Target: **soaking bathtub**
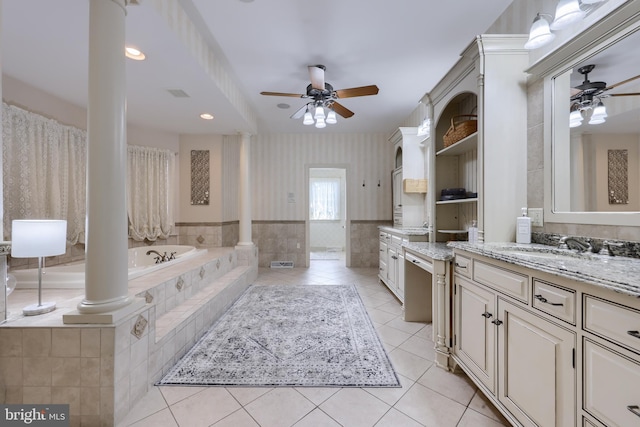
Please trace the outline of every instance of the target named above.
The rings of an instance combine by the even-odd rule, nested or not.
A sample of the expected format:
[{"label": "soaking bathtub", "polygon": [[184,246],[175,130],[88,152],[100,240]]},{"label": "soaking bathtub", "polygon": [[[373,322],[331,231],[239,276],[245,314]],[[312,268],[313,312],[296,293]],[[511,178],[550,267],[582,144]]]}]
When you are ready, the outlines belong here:
[{"label": "soaking bathtub", "polygon": [[[193,246],[181,245],[160,245],[144,247],[132,248],[128,250],[128,276],[129,280],[159,269],[169,266],[206,251],[206,249],[198,249]],[[83,261],[43,268],[42,283],[42,288],[55,288],[59,289],[76,288],[84,288],[85,278],[85,265]],[[17,279],[17,288],[38,288],[38,268],[31,269],[21,269],[8,271]],[[173,252],[176,259],[156,264],[156,253],[146,254],[151,250],[170,256]]]}]

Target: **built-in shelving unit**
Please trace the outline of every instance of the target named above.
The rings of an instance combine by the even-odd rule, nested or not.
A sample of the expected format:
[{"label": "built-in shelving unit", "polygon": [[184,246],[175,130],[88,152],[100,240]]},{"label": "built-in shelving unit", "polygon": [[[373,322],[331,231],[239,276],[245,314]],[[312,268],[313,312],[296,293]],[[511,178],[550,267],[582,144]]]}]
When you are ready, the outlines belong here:
[{"label": "built-in shelving unit", "polygon": [[[523,47],[528,37],[521,35],[491,35],[479,35],[463,52],[459,61],[422,101],[430,106],[433,115],[432,144],[435,154],[428,169],[433,168],[429,188],[433,195],[429,209],[432,213],[433,241],[449,241],[452,235],[438,230],[460,230],[465,233],[473,221],[477,221],[479,241],[513,241],[515,237],[515,220],[526,203],[527,156],[526,75],[524,71],[528,65],[528,52]],[[477,131],[445,148],[443,137],[457,116],[466,116],[470,114],[477,115]],[[440,201],[442,189],[463,188],[474,197]]]}]

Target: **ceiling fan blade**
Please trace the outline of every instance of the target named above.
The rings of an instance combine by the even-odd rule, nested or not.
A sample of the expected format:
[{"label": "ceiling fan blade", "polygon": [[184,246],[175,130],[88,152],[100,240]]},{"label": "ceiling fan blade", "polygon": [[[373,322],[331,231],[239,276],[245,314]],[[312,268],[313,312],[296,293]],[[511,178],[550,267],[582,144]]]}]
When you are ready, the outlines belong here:
[{"label": "ceiling fan blade", "polygon": [[635,92],[637,93],[630,93],[612,94],[611,94],[606,95],[612,97],[617,96],[639,96],[640,94],[640,92]]},{"label": "ceiling fan blade", "polygon": [[287,93],[273,92],[260,92],[261,95],[274,96],[281,96],[292,97],[301,98],[306,97],[306,95],[298,94]]},{"label": "ceiling fan blade", "polygon": [[603,90],[606,90],[607,91],[619,86],[640,78],[640,75],[636,75],[638,76],[635,76],[617,83],[607,87]]},{"label": "ceiling fan blade", "polygon": [[354,115],[354,113],[350,110],[338,103],[334,101],[331,105],[330,107],[338,114],[344,118],[348,118]]},{"label": "ceiling fan blade", "polygon": [[370,86],[365,86],[346,89],[336,90],[335,93],[338,98],[344,98],[374,95],[378,94],[379,90],[376,85],[368,85]]},{"label": "ceiling fan blade", "polygon": [[311,66],[308,66],[309,73],[312,87],[315,89],[321,90],[325,90],[325,71],[326,67],[322,65],[315,65]]},{"label": "ceiling fan blade", "polygon": [[306,112],[309,104],[306,104],[304,105],[292,115],[289,117],[292,119],[298,119],[302,117]]}]

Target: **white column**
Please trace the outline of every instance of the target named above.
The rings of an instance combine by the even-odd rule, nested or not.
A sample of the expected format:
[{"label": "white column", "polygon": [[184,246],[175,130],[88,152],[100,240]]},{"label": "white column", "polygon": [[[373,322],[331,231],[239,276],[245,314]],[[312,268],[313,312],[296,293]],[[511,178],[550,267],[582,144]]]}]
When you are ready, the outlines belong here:
[{"label": "white column", "polygon": [[125,45],[125,0],[90,0],[89,47],[88,146],[85,298],[78,306],[78,311],[83,314],[104,313],[118,309],[128,304],[132,301],[128,296],[128,282],[126,190],[126,82],[124,49]]},{"label": "white column", "polygon": [[240,188],[239,207],[239,239],[238,246],[248,246],[253,245],[252,239],[251,222],[251,187],[250,182],[251,178],[250,169],[250,134],[246,132],[240,132],[240,153],[239,184]]}]

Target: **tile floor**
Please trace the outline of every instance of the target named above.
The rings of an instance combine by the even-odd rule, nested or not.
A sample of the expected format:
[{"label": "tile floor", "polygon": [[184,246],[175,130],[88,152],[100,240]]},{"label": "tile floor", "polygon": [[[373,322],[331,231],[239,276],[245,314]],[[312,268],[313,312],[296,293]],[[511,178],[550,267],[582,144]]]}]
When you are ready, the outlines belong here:
[{"label": "tile floor", "polygon": [[182,427],[214,426],[219,427],[270,427],[377,426],[492,427],[509,425],[464,374],[452,374],[435,366],[431,324],[407,322],[402,321],[401,305],[378,279],[376,268],[346,268],[343,261],[312,261],[310,268],[278,269],[260,269],[256,284],[356,284],[362,299],[396,370],[401,380],[402,388],[316,388],[180,387],[174,386],[152,387],[147,396],[138,403],[119,426]]}]

